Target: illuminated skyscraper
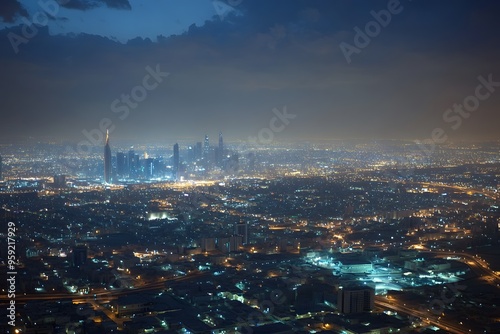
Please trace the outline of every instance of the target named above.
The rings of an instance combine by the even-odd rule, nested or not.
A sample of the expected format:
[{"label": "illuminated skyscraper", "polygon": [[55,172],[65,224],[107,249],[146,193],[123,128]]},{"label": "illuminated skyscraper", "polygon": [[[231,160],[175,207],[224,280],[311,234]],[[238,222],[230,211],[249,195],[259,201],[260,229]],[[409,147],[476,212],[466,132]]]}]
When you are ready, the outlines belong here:
[{"label": "illuminated skyscraper", "polygon": [[205,159],[208,159],[210,150],[209,139],[208,135],[205,135],[204,144],[204,154],[203,154]]},{"label": "illuminated skyscraper", "polygon": [[219,135],[219,145],[218,143],[219,153],[222,157],[224,152],[223,137],[222,132],[220,132]]},{"label": "illuminated skyscraper", "polygon": [[174,177],[177,178],[178,176],[180,162],[179,151],[179,147],[178,143],[176,143],[173,148],[173,167]]},{"label": "illuminated skyscraper", "polygon": [[190,162],[188,163],[193,163],[195,160],[195,146],[189,146],[188,149],[187,156],[187,160]]},{"label": "illuminated skyscraper", "polygon": [[224,151],[223,136],[221,131],[219,134],[219,140],[217,152],[216,156],[217,164],[218,166],[222,168],[223,167],[224,155]]},{"label": "illuminated skyscraper", "polygon": [[135,158],[135,156],[136,156],[133,148],[132,146],[128,152],[128,159],[127,168],[126,168],[130,178],[134,177],[136,174],[136,166],[137,166]]},{"label": "illuminated skyscraper", "polygon": [[202,144],[201,142],[197,142],[195,148],[195,158],[196,160],[200,160],[202,157]]},{"label": "illuminated skyscraper", "polygon": [[106,137],[106,143],[104,149],[104,183],[106,184],[110,184],[111,182],[111,174],[112,170],[111,157],[111,151],[109,143],[109,130],[107,130]]},{"label": "illuminated skyscraper", "polygon": [[143,174],[147,179],[151,179],[155,174],[155,166],[154,159],[149,157],[148,157],[143,160],[144,162],[144,169]]},{"label": "illuminated skyscraper", "polygon": [[0,181],[3,180],[3,176],[2,172],[3,172],[2,168],[3,168],[2,158],[0,155]]},{"label": "illuminated skyscraper", "polygon": [[117,157],[116,164],[116,168],[117,176],[122,177],[124,177],[127,173],[127,164],[128,166],[127,156],[126,154],[122,152],[118,152],[116,156]]}]

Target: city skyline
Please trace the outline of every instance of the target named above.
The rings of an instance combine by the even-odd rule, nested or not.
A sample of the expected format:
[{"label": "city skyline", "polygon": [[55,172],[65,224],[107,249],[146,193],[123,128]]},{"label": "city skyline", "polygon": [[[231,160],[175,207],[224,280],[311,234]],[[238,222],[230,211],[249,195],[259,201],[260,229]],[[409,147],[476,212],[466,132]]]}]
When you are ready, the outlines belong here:
[{"label": "city skyline", "polygon": [[[0,240],[0,258],[6,256],[7,243],[17,243],[15,258],[0,267],[8,271],[9,293],[0,295],[0,301],[14,300],[6,310],[10,323],[0,326],[7,334],[42,329],[39,323],[47,323],[49,333],[55,333],[54,326],[69,326],[103,334],[116,330],[133,333],[173,331],[177,333],[227,331],[239,333],[263,331],[292,333],[301,330],[331,333],[331,328],[360,333],[370,330],[392,332],[422,331],[439,328],[456,334],[492,332],[498,328],[498,309],[492,306],[485,317],[482,305],[494,304],[500,282],[498,248],[500,238],[499,143],[440,145],[428,151],[407,142],[343,142],[337,145],[292,145],[226,146],[221,131],[217,142],[206,133],[187,145],[137,146],[115,150],[113,137],[106,131],[105,144],[92,154],[66,154],[64,144],[38,143],[2,146],[2,170],[6,176],[0,182],[0,218],[18,237]],[[368,321],[360,327],[352,321]],[[243,307],[248,317],[238,314]]]},{"label": "city skyline", "polygon": [[1,0],[0,5],[0,226],[0,275],[1,333],[125,333],[230,334],[287,333],[500,333],[500,19],[500,1],[490,0],[147,0]]},{"label": "city skyline", "polygon": [[[8,282],[19,280],[20,284],[9,283],[9,294],[1,294],[1,301],[15,300],[15,307],[7,308],[9,323],[0,326],[7,333],[42,329],[39,323],[48,323],[50,334],[54,326],[84,327],[93,333],[106,333],[119,329],[133,333],[149,331],[206,332],[225,330],[243,333],[263,330],[293,332],[315,328],[316,332],[330,333],[332,328],[361,333],[371,330],[409,332],[441,329],[455,334],[493,332],[498,328],[498,307],[488,306],[487,315],[480,305],[494,305],[500,284],[498,246],[500,238],[499,143],[442,146],[429,160],[418,147],[395,141],[390,147],[373,143],[346,143],[341,146],[319,145],[276,147],[264,146],[239,155],[230,154],[222,167],[216,164],[218,142],[213,140],[207,155],[201,140],[179,152],[185,154],[177,176],[172,165],[177,145],[168,147],[168,156],[153,158],[132,148],[116,153],[111,135],[105,149],[88,156],[61,156],[62,146],[53,144],[15,145],[1,148],[6,177],[0,184],[0,218],[16,228],[16,261],[11,260]],[[113,165],[112,177],[120,171],[120,178],[107,182],[103,169],[107,161]],[[8,239],[0,240],[0,258],[6,253]],[[361,328],[352,321],[367,321]],[[248,316],[237,314],[243,308]]]},{"label": "city skyline", "polygon": [[151,157],[146,150],[142,159],[140,154],[135,154],[134,146],[131,146],[127,154],[119,149],[116,149],[115,160],[113,160],[113,155],[110,143],[110,137],[109,130],[106,128],[106,137],[104,147],[103,161],[104,165],[103,182],[104,185],[110,185],[122,181],[128,181],[140,179],[148,179],[180,181],[184,179],[183,175],[187,168],[186,164],[199,164],[196,168],[200,168],[204,171],[209,171],[214,168],[219,168],[227,172],[237,172],[237,170],[230,170],[235,166],[228,167],[228,161],[238,161],[237,155],[241,152],[225,149],[224,142],[222,131],[219,132],[217,146],[211,146],[207,133],[204,138],[203,151],[201,148],[201,142],[196,142],[183,148],[184,156],[180,154],[181,150],[178,142],[173,145],[171,155],[166,151],[153,157]]}]

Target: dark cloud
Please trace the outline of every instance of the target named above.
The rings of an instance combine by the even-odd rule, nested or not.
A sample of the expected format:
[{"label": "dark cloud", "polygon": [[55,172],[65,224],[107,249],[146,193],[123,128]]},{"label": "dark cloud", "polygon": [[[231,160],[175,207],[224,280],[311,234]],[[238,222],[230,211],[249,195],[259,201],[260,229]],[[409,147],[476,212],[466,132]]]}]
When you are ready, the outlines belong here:
[{"label": "dark cloud", "polygon": [[89,10],[104,5],[109,8],[127,10],[131,10],[132,8],[128,0],[69,0],[61,1],[61,5],[69,9],[82,10]]},{"label": "dark cloud", "polygon": [[99,4],[97,1],[89,0],[67,0],[59,2],[61,3],[59,4],[63,7],[70,9],[80,10],[84,11],[85,10],[89,10],[95,8],[99,6]]},{"label": "dark cloud", "polygon": [[106,5],[107,7],[112,8],[126,10],[131,10],[132,8],[128,0],[102,0]]},{"label": "dark cloud", "polygon": [[2,0],[0,3],[0,16],[4,22],[11,23],[15,21],[16,17],[21,16],[28,16],[28,14],[26,10],[18,0]]},{"label": "dark cloud", "polygon": [[[237,6],[242,14],[218,18],[199,27],[193,25],[184,35],[159,38],[157,42],[140,37],[123,44],[96,35],[52,36],[41,30],[15,58],[5,36],[0,36],[0,55],[3,69],[0,90],[3,94],[2,107],[8,115],[0,125],[0,133],[18,131],[35,135],[56,134],[82,140],[82,130],[96,128],[103,117],[111,118],[116,126],[114,137],[145,138],[149,136],[176,138],[194,137],[223,130],[228,138],[245,139],[269,124],[272,108],[286,106],[289,112],[299,116],[278,137],[308,138],[379,137],[426,138],[435,127],[443,127],[443,111],[474,93],[478,76],[493,73],[494,81],[500,81],[500,47],[497,42],[500,23],[496,18],[500,11],[497,5],[459,1],[427,2],[404,2],[404,9],[348,65],[339,47],[341,41],[353,43],[355,26],[364,27],[372,18],[369,11],[386,9],[388,1],[376,1],[360,6],[358,2],[306,0],[282,1],[248,0]],[[111,102],[142,83],[147,67],[157,65],[172,74],[122,121],[110,109]],[[447,134],[462,137],[488,135],[498,136],[500,88],[455,132],[446,127]]]}]

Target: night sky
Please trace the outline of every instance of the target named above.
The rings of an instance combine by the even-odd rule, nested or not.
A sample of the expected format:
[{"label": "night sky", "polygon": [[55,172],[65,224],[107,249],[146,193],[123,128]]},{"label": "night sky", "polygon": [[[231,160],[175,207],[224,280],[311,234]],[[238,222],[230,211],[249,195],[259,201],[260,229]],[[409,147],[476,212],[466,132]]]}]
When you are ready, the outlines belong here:
[{"label": "night sky", "polygon": [[[180,140],[194,138],[201,141],[206,132],[215,140],[219,131],[223,131],[227,140],[242,140],[266,127],[274,116],[272,110],[287,108],[287,112],[297,116],[275,137],[279,140],[303,140],[357,138],[376,139],[398,138],[409,139],[425,139],[439,126],[451,137],[469,139],[499,139],[500,114],[500,1],[424,0],[378,1],[343,0],[235,0],[215,2],[207,0],[60,0],[56,7],[54,0],[2,0],[0,7],[0,79],[1,137],[22,136],[83,140],[82,130],[97,129],[102,118],[108,118],[114,127],[112,138],[118,140]],[[480,75],[499,84],[481,91],[490,95],[481,100],[478,108],[460,120],[446,122],[443,117],[447,109],[461,103],[476,92]],[[346,58],[341,45],[355,46],[356,26],[364,33],[367,24],[372,28],[370,40]],[[131,101],[126,117],[121,94],[130,95],[132,91],[147,94],[142,101]],[[390,22],[370,24],[381,10],[390,13]],[[156,69],[170,74],[159,76],[161,83],[145,76]],[[26,22],[38,22],[36,33],[26,28]],[[454,112],[447,117],[460,115]]]}]

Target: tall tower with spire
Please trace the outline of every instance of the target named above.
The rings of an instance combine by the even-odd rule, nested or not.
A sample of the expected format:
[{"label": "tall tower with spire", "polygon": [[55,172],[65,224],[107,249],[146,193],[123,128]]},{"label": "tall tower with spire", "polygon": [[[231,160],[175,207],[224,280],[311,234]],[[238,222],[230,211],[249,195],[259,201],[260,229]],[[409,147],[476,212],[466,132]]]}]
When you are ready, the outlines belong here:
[{"label": "tall tower with spire", "polygon": [[109,143],[109,128],[106,133],[106,141],[104,149],[104,183],[106,184],[110,184],[111,182],[111,173],[112,169],[111,160],[111,151]]}]

